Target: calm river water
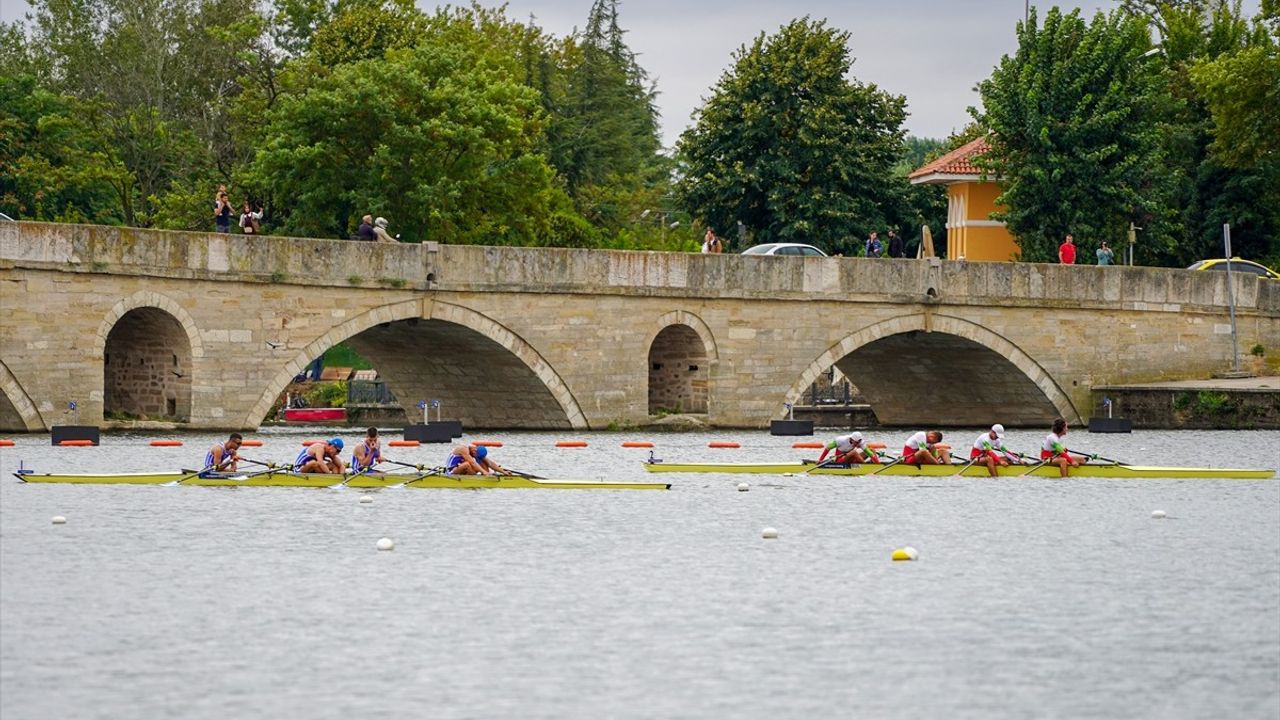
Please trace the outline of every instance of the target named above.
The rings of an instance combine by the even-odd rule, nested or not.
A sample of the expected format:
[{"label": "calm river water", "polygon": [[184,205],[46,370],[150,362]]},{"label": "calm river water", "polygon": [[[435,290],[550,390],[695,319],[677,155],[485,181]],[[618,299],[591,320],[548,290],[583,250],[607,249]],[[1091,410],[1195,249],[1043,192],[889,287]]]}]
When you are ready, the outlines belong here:
[{"label": "calm river water", "polygon": [[[1275,718],[1280,716],[1280,480],[1007,480],[670,475],[671,492],[360,490],[24,485],[11,480],[19,459],[41,471],[164,470],[198,466],[214,434],[183,435],[184,448],[149,448],[153,435],[109,435],[101,448],[50,448],[47,436],[20,437],[0,454],[0,712],[4,720],[51,718],[845,718]],[[668,435],[497,433],[499,462],[555,477],[642,479],[644,450],[623,450],[622,439],[653,439],[666,460],[771,460],[814,456],[766,433],[745,431]],[[1072,434],[1075,448],[1142,464],[1277,467],[1280,433],[1140,432],[1130,435]],[[306,435],[264,428],[265,447],[242,450],[250,458],[290,461]],[[425,447],[387,453],[404,461],[437,464],[447,450]],[[1042,432],[1011,431],[1013,446],[1034,449]],[[916,563],[892,563],[890,553],[905,544],[920,550]],[[589,450],[553,449],[560,438],[587,438]],[[708,450],[708,440],[742,441],[741,450]],[[896,449],[909,432],[876,433]],[[374,549],[384,535],[397,541],[393,553]],[[761,539],[765,526],[778,528],[779,540]],[[949,436],[967,444],[978,429]]]}]

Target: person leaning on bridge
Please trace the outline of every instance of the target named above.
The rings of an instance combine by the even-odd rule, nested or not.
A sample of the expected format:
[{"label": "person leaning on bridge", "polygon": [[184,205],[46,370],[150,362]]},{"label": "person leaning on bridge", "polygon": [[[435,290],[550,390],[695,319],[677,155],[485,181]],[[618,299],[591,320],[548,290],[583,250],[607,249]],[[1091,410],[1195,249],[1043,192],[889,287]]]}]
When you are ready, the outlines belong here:
[{"label": "person leaning on bridge", "polygon": [[364,215],[361,220],[355,239],[361,241],[375,241],[376,237],[373,226],[373,219],[372,215]]},{"label": "person leaning on bridge", "polygon": [[384,243],[395,243],[399,241],[390,235],[386,230],[387,224],[387,220],[382,217],[378,217],[374,222],[374,226],[373,230],[377,242]]},{"label": "person leaning on bridge", "polygon": [[1071,265],[1075,263],[1076,255],[1076,247],[1074,244],[1073,237],[1069,232],[1065,237],[1064,242],[1059,246],[1058,253],[1059,260],[1061,264]]},{"label": "person leaning on bridge", "polygon": [[905,249],[903,240],[894,230],[890,230],[888,234],[888,256],[891,258],[901,258],[905,257]]},{"label": "person leaning on bridge", "polygon": [[1113,264],[1114,258],[1114,254],[1105,241],[1103,241],[1096,253],[1097,261],[1097,265],[1102,266],[1108,266]]}]

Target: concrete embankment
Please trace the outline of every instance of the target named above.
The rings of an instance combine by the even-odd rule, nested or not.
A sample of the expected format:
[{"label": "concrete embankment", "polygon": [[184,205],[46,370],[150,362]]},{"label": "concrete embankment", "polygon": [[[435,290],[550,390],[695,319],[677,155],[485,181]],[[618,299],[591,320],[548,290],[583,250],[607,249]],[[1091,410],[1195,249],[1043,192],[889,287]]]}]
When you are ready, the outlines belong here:
[{"label": "concrete embankment", "polygon": [[1102,407],[1105,398],[1111,399],[1113,416],[1129,418],[1135,428],[1154,429],[1280,429],[1280,376],[1265,376],[1252,378],[1195,380],[1094,387],[1095,407]]}]

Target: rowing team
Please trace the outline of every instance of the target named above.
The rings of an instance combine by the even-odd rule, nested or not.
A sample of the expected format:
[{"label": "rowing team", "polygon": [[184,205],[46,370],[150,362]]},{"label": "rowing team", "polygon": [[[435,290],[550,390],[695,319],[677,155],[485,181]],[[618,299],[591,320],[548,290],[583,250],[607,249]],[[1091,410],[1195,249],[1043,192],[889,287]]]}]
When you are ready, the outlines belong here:
[{"label": "rowing team", "polygon": [[[383,455],[377,428],[370,427],[362,441],[353,447],[349,469],[340,456],[345,446],[342,438],[333,438],[327,441],[313,443],[303,448],[292,464],[292,471],[300,473],[343,474],[349,471],[358,474],[372,472],[377,464],[385,462],[423,469],[420,465],[411,465],[390,460]],[[454,447],[440,471],[452,475],[509,475],[513,472],[501,466],[490,456],[487,447],[464,444]],[[205,472],[237,472],[237,462],[244,461],[260,464],[240,457],[237,452],[242,445],[242,435],[232,432],[227,441],[213,445],[206,455],[203,466]]]},{"label": "rowing team", "polygon": [[[936,430],[916,432],[905,443],[901,455],[895,458],[886,452],[879,452],[864,441],[860,431],[840,436],[827,443],[817,462],[821,465],[829,453],[834,450],[833,458],[829,463],[835,465],[857,464],[902,463],[915,465],[936,464],[952,464],[950,446],[942,443],[943,433]],[[970,462],[965,466],[984,463],[993,477],[998,475],[998,467],[1028,463],[1031,459],[1008,448],[1005,444],[1005,430],[1001,424],[996,424],[976,437],[970,452]],[[1062,477],[1067,477],[1069,468],[1078,466],[1092,457],[1065,448],[1064,442],[1068,429],[1066,421],[1060,417],[1053,422],[1051,432],[1045,437],[1041,448],[1039,465],[1050,464],[1059,467]],[[885,445],[876,443],[881,449]]]}]

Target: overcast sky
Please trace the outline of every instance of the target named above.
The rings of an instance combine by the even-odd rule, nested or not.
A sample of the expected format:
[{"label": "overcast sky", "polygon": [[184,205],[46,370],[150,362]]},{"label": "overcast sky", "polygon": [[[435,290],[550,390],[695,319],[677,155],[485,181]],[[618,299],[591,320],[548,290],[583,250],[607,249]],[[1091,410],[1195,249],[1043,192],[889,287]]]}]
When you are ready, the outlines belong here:
[{"label": "overcast sky", "polygon": [[[909,134],[941,138],[967,123],[966,107],[978,101],[972,87],[988,75],[1001,56],[1014,49],[1014,25],[1024,12],[1024,0],[801,0],[793,3],[764,0],[622,0],[620,16],[629,44],[658,85],[664,142],[670,147],[690,122],[690,116],[730,64],[732,52],[762,31],[771,32],[795,17],[827,18],[832,26],[850,31],[855,77],[907,98],[909,115],[906,124]],[[593,0],[509,0],[509,16],[521,20],[533,13],[539,25],[561,37],[584,25]],[[0,0],[0,21],[17,19],[28,9],[25,0]],[[1062,2],[1062,7],[1080,7],[1090,14],[1099,9],[1112,10],[1117,0],[1097,0],[1083,3]],[[417,0],[423,9],[434,9],[436,1]],[[1257,8],[1258,0],[1250,0],[1245,6]]]}]

